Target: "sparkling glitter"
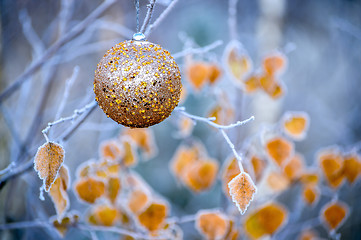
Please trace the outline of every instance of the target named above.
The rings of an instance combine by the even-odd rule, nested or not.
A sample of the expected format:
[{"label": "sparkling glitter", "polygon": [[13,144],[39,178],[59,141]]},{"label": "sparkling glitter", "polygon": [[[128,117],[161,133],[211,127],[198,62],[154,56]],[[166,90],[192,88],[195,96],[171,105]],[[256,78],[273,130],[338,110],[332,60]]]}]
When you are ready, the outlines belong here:
[{"label": "sparkling glitter", "polygon": [[[178,66],[168,51],[165,50],[156,44],[145,41],[139,41],[131,40],[120,43],[109,49],[99,63],[95,72],[94,87],[94,91],[99,105],[110,118],[119,123],[126,126],[136,128],[141,128],[151,126],[160,122],[167,118],[178,104],[182,88],[181,83],[181,78]],[[163,69],[167,69],[166,73]]]}]

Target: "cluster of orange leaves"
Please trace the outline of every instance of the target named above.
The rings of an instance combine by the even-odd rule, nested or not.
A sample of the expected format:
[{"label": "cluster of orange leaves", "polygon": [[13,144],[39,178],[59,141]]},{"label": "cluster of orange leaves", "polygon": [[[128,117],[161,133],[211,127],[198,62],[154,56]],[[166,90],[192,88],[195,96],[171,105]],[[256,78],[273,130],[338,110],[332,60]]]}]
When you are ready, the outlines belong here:
[{"label": "cluster of orange leaves", "polygon": [[225,58],[225,63],[232,80],[234,80],[235,84],[241,86],[246,93],[252,93],[258,90],[262,90],[273,99],[277,99],[285,94],[285,87],[282,81],[280,81],[279,77],[284,71],[287,64],[287,60],[285,55],[279,52],[276,52],[265,57],[262,62],[261,68],[256,71],[252,69],[253,65],[251,60],[241,43],[237,42],[232,42],[226,47]]},{"label": "cluster of orange leaves", "polygon": [[213,184],[215,182],[218,171],[219,166],[217,161],[209,157],[206,152],[204,146],[200,143],[196,143],[190,147],[182,145],[178,148],[170,163],[170,168],[175,177],[181,182],[188,188],[196,193],[204,191],[210,188]]},{"label": "cluster of orange leaves", "polygon": [[222,73],[221,69],[217,63],[209,63],[201,61],[196,61],[198,62],[192,62],[187,64],[186,75],[187,73],[187,79],[194,90],[198,92],[199,91],[208,83],[211,85],[215,84],[220,78]]}]

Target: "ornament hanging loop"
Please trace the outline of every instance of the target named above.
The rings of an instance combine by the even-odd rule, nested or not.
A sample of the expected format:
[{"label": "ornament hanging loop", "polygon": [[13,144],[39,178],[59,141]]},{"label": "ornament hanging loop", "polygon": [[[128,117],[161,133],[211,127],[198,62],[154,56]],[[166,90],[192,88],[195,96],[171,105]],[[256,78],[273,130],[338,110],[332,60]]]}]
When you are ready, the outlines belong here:
[{"label": "ornament hanging loop", "polygon": [[145,35],[143,33],[139,32],[138,32],[134,34],[132,38],[133,40],[140,41],[144,41],[145,39]]}]

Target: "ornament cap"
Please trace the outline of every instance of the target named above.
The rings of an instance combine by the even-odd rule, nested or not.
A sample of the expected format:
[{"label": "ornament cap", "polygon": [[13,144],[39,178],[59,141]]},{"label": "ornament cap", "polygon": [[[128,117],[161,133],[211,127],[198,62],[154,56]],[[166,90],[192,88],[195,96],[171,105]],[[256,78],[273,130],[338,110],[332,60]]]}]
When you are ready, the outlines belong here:
[{"label": "ornament cap", "polygon": [[145,35],[143,33],[139,32],[134,34],[132,39],[138,41],[144,41],[145,39]]}]

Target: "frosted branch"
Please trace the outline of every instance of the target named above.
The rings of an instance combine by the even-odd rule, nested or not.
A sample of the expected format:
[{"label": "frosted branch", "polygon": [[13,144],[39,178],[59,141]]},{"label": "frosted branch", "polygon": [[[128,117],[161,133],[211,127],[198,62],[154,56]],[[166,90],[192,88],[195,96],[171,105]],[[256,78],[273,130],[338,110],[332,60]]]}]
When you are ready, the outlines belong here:
[{"label": "frosted branch", "polygon": [[154,28],[158,26],[174,7],[178,1],[179,0],[173,0],[168,6],[161,14],[152,24],[148,26],[144,34],[146,35],[144,36],[148,36]]},{"label": "frosted branch", "polygon": [[185,56],[189,54],[202,54],[210,51],[214,49],[223,44],[223,41],[219,40],[218,40],[214,42],[213,43],[200,48],[189,48],[177,53],[173,54],[172,55],[174,59],[180,58]]},{"label": "frosted branch", "polygon": [[147,6],[148,10],[142,26],[140,30],[141,33],[144,33],[149,24],[153,13],[155,2],[157,0],[150,0],[148,5],[147,3]]},{"label": "frosted branch", "polygon": [[237,6],[238,0],[229,0],[228,17],[228,22],[229,32],[231,40],[233,40],[237,38],[237,28],[236,24],[237,22],[236,18],[237,14]]},{"label": "frosted branch", "polygon": [[73,28],[61,38],[52,45],[45,51],[41,57],[34,61],[32,63],[14,82],[1,93],[0,98],[0,104],[7,98],[13,94],[23,83],[29,79],[29,77],[39,70],[44,63],[49,59],[64,45],[73,39],[83,31],[102,14],[112,5],[114,4],[116,0],[106,0],[100,5],[90,14],[82,21]]},{"label": "frosted branch", "polygon": [[222,125],[212,122],[216,119],[214,118],[206,118],[198,116],[193,115],[186,112],[184,107],[179,107],[175,110],[181,113],[185,116],[190,118],[196,121],[198,121],[206,123],[211,126],[219,130],[224,138],[231,149],[238,162],[239,167],[241,172],[245,172],[244,171],[242,164],[242,159],[240,155],[237,152],[234,145],[224,130],[230,129],[236,127],[243,125],[249,122],[254,120],[254,115],[249,118],[243,121],[238,121],[235,123],[228,125]]}]

